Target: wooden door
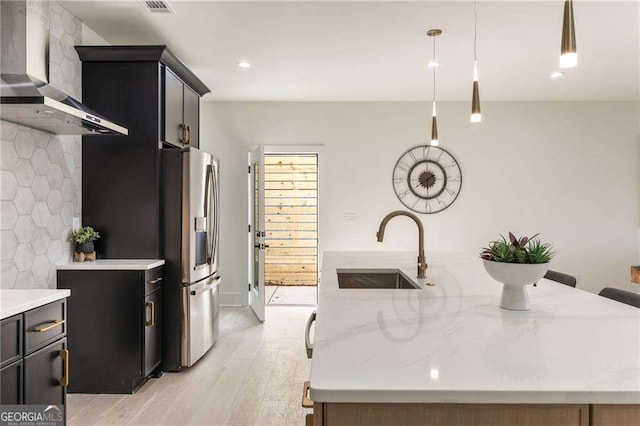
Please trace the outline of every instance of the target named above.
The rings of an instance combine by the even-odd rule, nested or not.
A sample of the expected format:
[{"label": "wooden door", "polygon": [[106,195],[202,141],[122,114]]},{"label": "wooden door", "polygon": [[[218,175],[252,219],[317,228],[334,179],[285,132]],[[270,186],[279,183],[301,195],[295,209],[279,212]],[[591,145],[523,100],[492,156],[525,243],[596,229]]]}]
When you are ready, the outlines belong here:
[{"label": "wooden door", "polygon": [[163,137],[163,141],[175,145],[181,145],[183,142],[183,97],[184,85],[182,81],[174,74],[168,68],[164,67],[164,92]]},{"label": "wooden door", "polygon": [[196,148],[199,148],[199,97],[192,89],[185,85],[184,88],[184,124],[188,126],[188,141],[190,145]]},{"label": "wooden door", "polygon": [[29,404],[65,405],[66,387],[61,385],[61,381],[68,373],[65,369],[63,358],[61,356],[61,351],[66,348],[66,339],[62,339],[26,357],[24,362],[25,366],[24,381],[24,403]]},{"label": "wooden door", "polygon": [[270,154],[265,156],[265,225],[267,250],[265,260],[265,282],[267,286],[317,286],[318,275],[318,158],[316,154]]}]

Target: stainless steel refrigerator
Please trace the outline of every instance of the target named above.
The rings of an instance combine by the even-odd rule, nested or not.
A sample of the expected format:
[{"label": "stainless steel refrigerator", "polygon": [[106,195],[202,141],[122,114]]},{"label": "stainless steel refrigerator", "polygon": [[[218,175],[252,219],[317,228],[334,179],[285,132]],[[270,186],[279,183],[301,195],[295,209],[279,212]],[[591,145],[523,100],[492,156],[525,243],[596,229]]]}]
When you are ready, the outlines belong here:
[{"label": "stainless steel refrigerator", "polygon": [[220,205],[219,176],[219,161],[212,154],[191,147],[184,149],[163,148],[163,169],[162,182],[163,204],[165,279],[163,300],[165,309],[163,321],[163,371],[178,371],[183,367],[193,366],[213,345],[219,333],[218,304],[218,287],[222,281],[219,271],[219,210]]}]

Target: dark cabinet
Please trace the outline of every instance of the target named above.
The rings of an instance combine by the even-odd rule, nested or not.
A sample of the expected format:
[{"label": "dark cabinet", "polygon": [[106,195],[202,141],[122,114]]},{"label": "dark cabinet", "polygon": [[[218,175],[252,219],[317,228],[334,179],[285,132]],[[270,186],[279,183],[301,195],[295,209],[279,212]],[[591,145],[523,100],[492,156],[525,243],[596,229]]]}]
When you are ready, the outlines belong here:
[{"label": "dark cabinet", "polygon": [[67,376],[68,372],[69,353],[66,347],[66,338],[61,340],[42,349],[28,356],[24,360],[24,400],[25,404],[50,404],[63,405],[65,401],[65,386],[68,380]]},{"label": "dark cabinet", "polygon": [[144,364],[144,375],[148,377],[155,369],[159,367],[161,360],[161,329],[162,325],[161,321],[162,315],[162,293],[159,289],[145,296],[145,309]]},{"label": "dark cabinet", "polygon": [[23,356],[23,314],[19,314],[5,319],[0,322],[0,337],[1,341],[0,350],[0,369],[22,358]]},{"label": "dark cabinet", "polygon": [[199,148],[199,107],[200,97],[191,89],[185,85],[184,88],[184,122],[188,130],[188,143],[196,148]]},{"label": "dark cabinet", "polygon": [[187,145],[199,148],[199,96],[189,86],[185,84],[167,67],[163,65],[162,69],[163,77],[163,107],[164,115],[163,136],[163,141],[174,145],[181,146]]},{"label": "dark cabinet", "polygon": [[82,223],[89,223],[100,232],[103,238],[96,243],[97,256],[106,259],[155,259],[164,257],[162,243],[161,186],[162,170],[161,149],[163,145],[184,146],[180,138],[190,138],[192,146],[199,147],[199,97],[209,92],[208,88],[164,46],[76,46],[82,65],[82,96],[84,104],[121,124],[129,130],[129,136],[98,136],[84,135],[82,141]]},{"label": "dark cabinet", "polygon": [[183,127],[184,122],[183,117],[183,99],[184,85],[180,79],[172,72],[165,67],[162,67],[164,82],[163,104],[164,108],[164,134],[163,141],[167,142],[174,145],[178,145],[183,144],[186,130]]},{"label": "dark cabinet", "polygon": [[66,405],[66,391],[69,380],[69,352],[66,346],[66,299],[62,299],[3,320],[0,325],[2,362],[0,372],[0,404],[25,404]]},{"label": "dark cabinet", "polygon": [[23,404],[23,361],[20,360],[1,369],[0,370],[0,404]]},{"label": "dark cabinet", "polygon": [[161,361],[162,285],[162,266],[148,270],[57,270],[57,288],[71,289],[68,305],[68,319],[74,326],[69,328],[67,337],[69,349],[73,354],[73,367],[70,373],[69,393],[134,393],[154,371],[159,370]]}]

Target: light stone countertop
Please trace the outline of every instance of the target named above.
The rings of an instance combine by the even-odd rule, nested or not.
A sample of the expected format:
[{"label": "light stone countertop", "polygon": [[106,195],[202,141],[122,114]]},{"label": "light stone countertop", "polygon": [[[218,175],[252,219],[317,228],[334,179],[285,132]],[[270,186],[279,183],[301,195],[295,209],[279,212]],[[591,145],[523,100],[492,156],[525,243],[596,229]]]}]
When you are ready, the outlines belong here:
[{"label": "light stone countertop", "polygon": [[76,262],[70,262],[63,264],[57,265],[57,270],[148,270],[164,265],[165,261],[162,259],[98,259],[94,261]]},{"label": "light stone countertop", "polygon": [[[421,286],[421,290],[359,289],[339,289],[336,269],[399,269],[409,277],[416,277],[416,254],[412,252],[325,252],[322,267],[312,363],[310,398],[317,402],[420,402],[445,403],[640,403],[640,310],[587,292],[544,279],[536,287],[527,286],[531,304],[531,311],[511,311],[498,308],[502,285],[487,276],[480,259],[456,254],[427,253],[427,280],[412,279]],[[433,287],[424,286],[426,281],[436,283]]]},{"label": "light stone countertop", "polygon": [[35,289],[31,290],[3,289],[0,292],[0,319],[4,319],[12,316],[47,304],[70,296],[70,290],[57,290]]}]

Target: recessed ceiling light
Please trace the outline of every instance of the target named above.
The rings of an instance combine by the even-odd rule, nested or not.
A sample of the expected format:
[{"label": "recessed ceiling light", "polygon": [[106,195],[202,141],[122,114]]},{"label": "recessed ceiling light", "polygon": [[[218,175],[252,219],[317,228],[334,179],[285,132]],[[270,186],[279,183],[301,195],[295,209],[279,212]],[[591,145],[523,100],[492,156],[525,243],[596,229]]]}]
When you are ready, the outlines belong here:
[{"label": "recessed ceiling light", "polygon": [[557,71],[552,73],[551,73],[550,77],[556,79],[561,77],[565,74],[562,72]]},{"label": "recessed ceiling light", "polygon": [[250,68],[251,66],[251,64],[249,62],[245,61],[236,62],[238,63],[236,64],[241,68]]},{"label": "recessed ceiling light", "polygon": [[433,60],[428,63],[428,67],[433,68],[438,67],[442,64],[440,62],[434,61]]}]

